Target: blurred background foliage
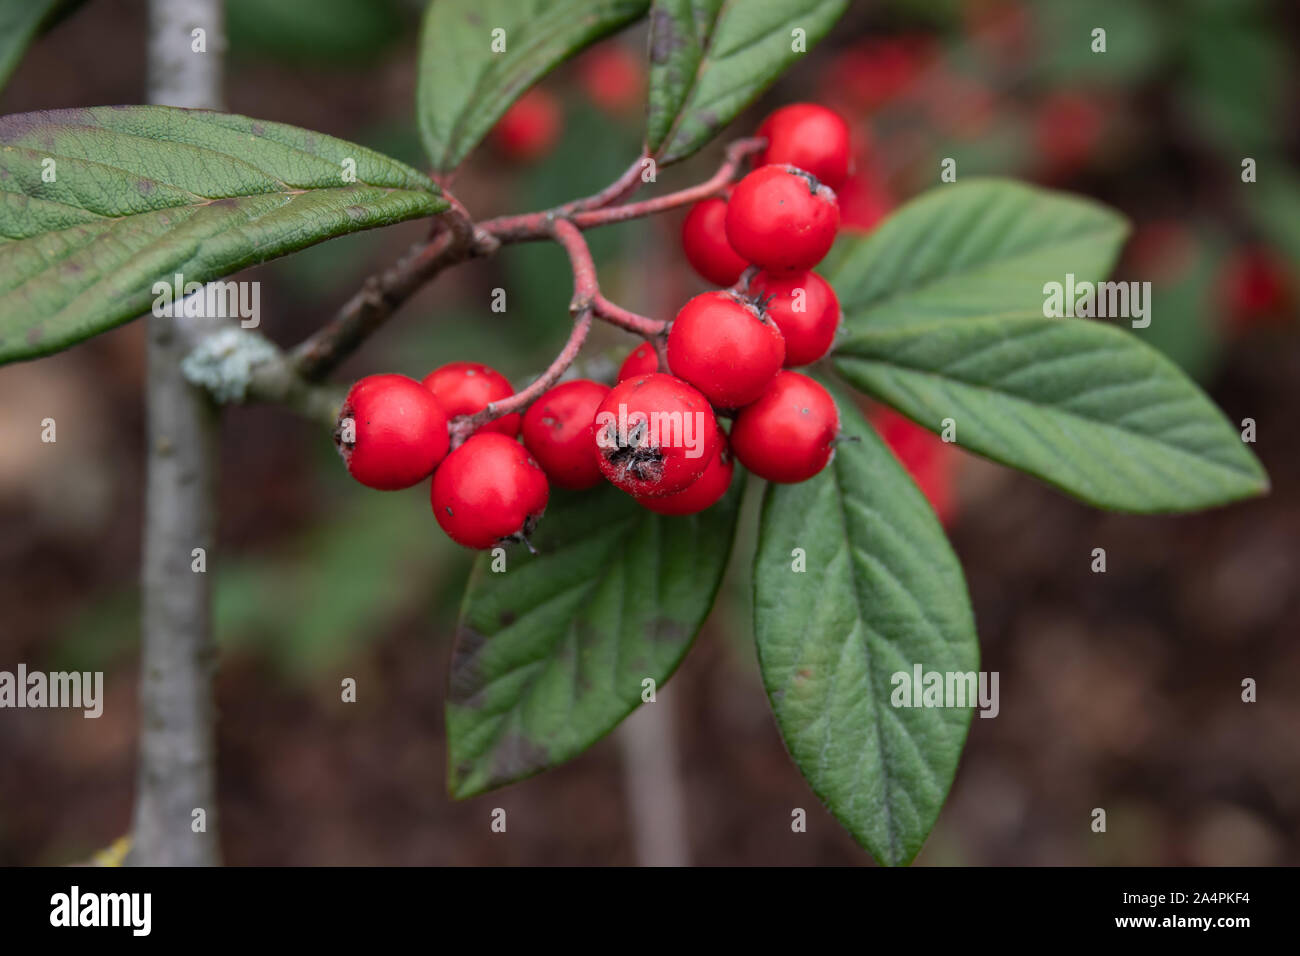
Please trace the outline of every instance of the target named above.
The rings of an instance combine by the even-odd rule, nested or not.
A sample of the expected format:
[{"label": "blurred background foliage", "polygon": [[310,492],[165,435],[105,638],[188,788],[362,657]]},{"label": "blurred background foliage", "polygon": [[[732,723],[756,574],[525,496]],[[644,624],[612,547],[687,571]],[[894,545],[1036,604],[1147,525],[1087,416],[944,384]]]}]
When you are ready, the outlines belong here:
[{"label": "blurred background foliage", "polygon": [[[1100,516],[873,411],[874,419],[948,524],[969,575],[988,668],[1002,670],[1004,701],[1018,678],[1037,687],[996,721],[977,721],[952,800],[920,862],[1296,862],[1300,772],[1277,748],[1296,710],[1270,711],[1265,731],[1241,727],[1237,673],[1300,675],[1294,642],[1300,525],[1296,450],[1276,447],[1300,411],[1295,294],[1300,247],[1297,97],[1300,10],[1283,0],[881,1],[855,4],[837,29],[735,125],[738,136],[779,103],[815,98],[844,112],[858,139],[856,174],[841,196],[846,225],[862,230],[937,181],[942,158],[956,158],[959,178],[996,173],[1093,196],[1124,211],[1135,229],[1115,277],[1153,282],[1153,323],[1139,333],[1202,381],[1235,420],[1252,414],[1275,443],[1259,449],[1276,482],[1272,499],[1210,516],[1166,520]],[[209,557],[222,657],[222,796],[230,862],[627,862],[630,851],[620,815],[601,810],[618,786],[616,759],[606,744],[556,774],[459,806],[443,797],[441,703],[455,614],[471,558],[427,521],[427,489],[363,494],[346,479],[327,436],[270,408],[234,409],[224,421],[220,551]],[[112,705],[95,724],[21,716],[0,723],[0,756],[14,771],[0,787],[0,863],[62,862],[109,843],[127,824],[131,783],[139,542],[141,329],[138,322],[64,355],[0,371],[0,519],[4,519],[0,665],[107,671]],[[753,520],[746,520],[717,610],[667,698],[679,701],[696,858],[702,862],[860,862],[864,859],[827,815],[802,844],[785,832],[789,806],[815,805],[775,737],[754,666],[748,619]],[[412,88],[420,2],[408,0],[228,0],[228,108],[343,136],[421,166]],[[561,67],[506,117],[450,184],[476,217],[540,208],[593,192],[617,176],[640,150],[644,28],[636,27]],[[442,275],[344,367],[340,379],[391,369],[417,377],[451,359],[484,360],[521,385],[545,365],[567,336],[571,274],[559,248],[536,243]],[[143,4],[94,0],[41,38],[0,95],[0,112],[143,100]],[[264,332],[288,345],[317,327],[365,278],[421,235],[417,223],[331,241],[243,275],[263,282]],[[678,218],[613,226],[590,235],[606,295],[662,318],[702,286],[677,250]],[[547,835],[495,847],[475,814],[500,803],[527,808]],[[610,374],[635,341],[601,327],[583,361],[588,375]],[[338,680],[368,674],[382,694],[347,721],[337,716]],[[659,191],[706,177],[720,158],[717,147],[660,176]],[[1092,841],[1080,814],[1106,804],[1122,840]],[[1116,566],[1104,585],[1081,571],[1095,541],[1111,546]],[[1187,727],[1195,725],[1229,766],[1197,771]],[[30,448],[31,415],[59,419],[58,446]],[[1107,54],[1091,53],[1091,29],[1106,27]],[[1259,183],[1241,183],[1242,157],[1257,161]],[[508,296],[504,314],[490,310],[495,288]]]}]

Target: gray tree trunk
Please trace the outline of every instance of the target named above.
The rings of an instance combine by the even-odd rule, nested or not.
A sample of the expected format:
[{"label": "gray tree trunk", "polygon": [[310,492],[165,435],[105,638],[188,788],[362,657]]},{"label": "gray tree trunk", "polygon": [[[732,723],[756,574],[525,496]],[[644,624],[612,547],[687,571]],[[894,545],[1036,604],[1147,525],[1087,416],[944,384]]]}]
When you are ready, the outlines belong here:
[{"label": "gray tree trunk", "polygon": [[[143,543],[140,749],[130,864],[177,866],[214,865],[220,862],[216,799],[211,586],[206,567],[212,549],[217,448],[217,412],[207,395],[184,380],[179,366],[187,347],[172,318],[150,315],[148,321],[147,470]],[[159,105],[220,108],[224,14],[221,0],[150,0],[150,101]],[[194,29],[203,29],[206,52],[195,52]],[[202,549],[205,571],[193,571],[196,549]]]}]

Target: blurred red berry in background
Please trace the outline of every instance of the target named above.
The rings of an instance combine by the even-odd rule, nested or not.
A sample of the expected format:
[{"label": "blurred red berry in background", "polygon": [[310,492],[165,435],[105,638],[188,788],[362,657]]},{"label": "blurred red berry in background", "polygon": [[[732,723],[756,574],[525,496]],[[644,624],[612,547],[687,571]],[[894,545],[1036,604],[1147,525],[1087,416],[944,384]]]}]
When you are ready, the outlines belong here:
[{"label": "blurred red berry in background", "polygon": [[877,405],[869,414],[869,419],[878,433],[926,496],[944,528],[949,527],[958,515],[957,503],[954,493],[954,481],[958,458],[953,447],[933,433],[889,408]]},{"label": "blurred red berry in background", "polygon": [[935,55],[935,42],[933,38],[920,36],[904,36],[867,40],[837,55],[830,63],[823,78],[824,83],[822,101],[843,104],[850,115],[873,110],[912,91],[919,83],[925,70]]},{"label": "blurred red berry in background", "polygon": [[1125,253],[1128,264],[1139,279],[1156,283],[1171,283],[1187,277],[1197,259],[1198,239],[1187,225],[1175,220],[1156,220],[1138,224]]},{"label": "blurred red berry in background", "polygon": [[613,114],[624,114],[640,110],[645,82],[644,59],[622,44],[605,44],[595,47],[577,61],[578,80],[585,94],[600,109]]},{"label": "blurred red berry in background", "polygon": [[494,127],[491,134],[492,144],[507,158],[519,162],[533,162],[548,154],[559,138],[563,121],[561,105],[557,98],[541,88],[533,87],[511,106]]},{"label": "blurred red berry in background", "polygon": [[942,70],[925,92],[925,103],[930,119],[941,132],[957,139],[971,139],[982,135],[988,131],[993,122],[995,97],[991,89],[976,79]]},{"label": "blurred red berry in background", "polygon": [[1239,329],[1259,324],[1285,320],[1292,316],[1295,303],[1294,292],[1294,279],[1286,262],[1272,250],[1264,247],[1253,247],[1240,251],[1229,257],[1222,267],[1217,280],[1217,288],[1221,306],[1228,322]]},{"label": "blurred red berry in background", "polygon": [[1040,106],[1035,121],[1035,141],[1038,153],[1051,175],[1063,175],[1076,171],[1088,162],[1101,138],[1105,125],[1105,116],[1101,107],[1086,95],[1076,92],[1058,92],[1047,97]]},{"label": "blurred red berry in background", "polygon": [[868,169],[857,172],[838,191],[842,229],[870,230],[888,215],[894,205],[891,197],[875,173]]}]

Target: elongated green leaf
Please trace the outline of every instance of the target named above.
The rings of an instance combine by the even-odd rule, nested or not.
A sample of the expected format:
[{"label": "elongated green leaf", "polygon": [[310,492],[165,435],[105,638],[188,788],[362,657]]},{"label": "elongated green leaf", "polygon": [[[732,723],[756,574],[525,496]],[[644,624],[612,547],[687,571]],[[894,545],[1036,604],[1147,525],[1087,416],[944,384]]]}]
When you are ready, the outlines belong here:
[{"label": "elongated green leaf", "polygon": [[1147,513],[1181,511],[1213,506],[1266,492],[1267,476],[1225,417],[1177,366],[1133,335],[1096,321],[1004,314],[996,317],[923,320],[911,327],[861,330],[837,349],[836,367],[854,384],[894,406],[924,426],[940,432],[944,418],[954,422],[959,445],[1036,476],[1093,505],[1114,510]]},{"label": "elongated green leaf", "polygon": [[182,275],[185,282],[203,282],[336,236],[441,212],[447,207],[435,184],[413,169],[360,146],[295,127],[216,112],[165,107],[133,106],[49,111],[0,117],[0,363],[51,353],[143,314],[154,301],[153,283]]},{"label": "elongated green leaf", "polygon": [[973,179],[968,182],[938,187],[903,206],[865,238],[846,234],[818,270],[836,288],[849,330],[941,317],[984,316],[1016,311],[1042,314],[1045,282],[1064,282],[1069,272],[1079,280],[1102,279],[1113,265],[1128,229],[1121,216],[1094,202],[1001,179]]},{"label": "elongated green leaf", "polygon": [[428,7],[422,28],[417,95],[417,113],[425,147],[436,171],[446,172],[456,167],[522,93],[548,72],[595,41],[645,15],[650,0],[433,0]]},{"label": "elongated green leaf", "polygon": [[[762,676],[786,746],[815,793],[854,837],[882,863],[893,865],[911,862],[930,832],[952,783],[970,721],[971,706],[895,707],[900,672],[910,689],[917,664],[927,673],[966,674],[979,670],[978,644],[962,571],[927,501],[851,403],[839,401],[843,429],[860,441],[841,443],[831,464],[819,476],[803,484],[767,487],[754,570],[754,621]],[[797,554],[805,555],[805,570],[795,570]]]},{"label": "elongated green leaf", "polygon": [[81,4],[85,0],[0,0],[0,88],[2,88],[22,58],[27,48],[36,36]]},{"label": "elongated green leaf", "polygon": [[826,33],[849,5],[843,0],[656,0],[651,15],[649,110],[647,120],[647,150],[664,164],[685,158],[703,146]]},{"label": "elongated green leaf", "polygon": [[1264,492],[1267,477],[1225,418],[1179,369],[1125,330],[1084,319],[1043,317],[1047,282],[1096,281],[1110,268],[1124,234],[1122,219],[1096,204],[1004,181],[990,180],[940,188],[904,207],[870,236],[841,242],[825,272],[841,297],[848,335],[835,350],[836,366],[850,381],[937,432],[946,418],[955,421],[957,444],[995,460],[1022,469],[1091,504],[1122,511],[1163,512],[1208,507]]},{"label": "elongated green leaf", "polygon": [[572,758],[608,732],[642,702],[643,682],[648,677],[661,687],[682,659],[712,606],[731,549],[743,480],[738,477],[726,499],[698,516],[667,518],[646,511],[610,485],[582,494],[555,493],[537,541],[540,555],[510,554],[508,571],[493,573],[486,555],[476,566],[462,610],[447,707],[450,792],[459,799],[527,777]]}]

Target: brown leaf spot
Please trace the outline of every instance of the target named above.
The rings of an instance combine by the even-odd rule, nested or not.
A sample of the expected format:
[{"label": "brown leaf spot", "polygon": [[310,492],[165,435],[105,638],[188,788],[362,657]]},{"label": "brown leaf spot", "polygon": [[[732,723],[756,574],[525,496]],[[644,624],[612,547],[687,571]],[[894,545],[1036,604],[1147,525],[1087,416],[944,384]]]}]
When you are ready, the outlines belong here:
[{"label": "brown leaf spot", "polygon": [[688,639],[689,634],[686,628],[678,621],[664,617],[652,619],[648,625],[646,636],[653,642],[680,643]]},{"label": "brown leaf spot", "polygon": [[651,39],[650,59],[653,64],[663,64],[669,61],[674,53],[685,44],[685,40],[678,31],[675,19],[659,5],[655,5],[651,11],[650,25]]},{"label": "brown leaf spot", "polygon": [[547,768],[550,763],[549,753],[546,749],[534,741],[518,733],[510,733],[501,738],[493,755],[492,778],[498,781],[514,780],[525,777]]},{"label": "brown leaf spot", "polygon": [[482,681],[477,657],[487,642],[487,637],[473,628],[463,625],[458,630],[452,656],[448,696],[448,702],[472,708],[482,707],[483,702],[481,692]]}]

